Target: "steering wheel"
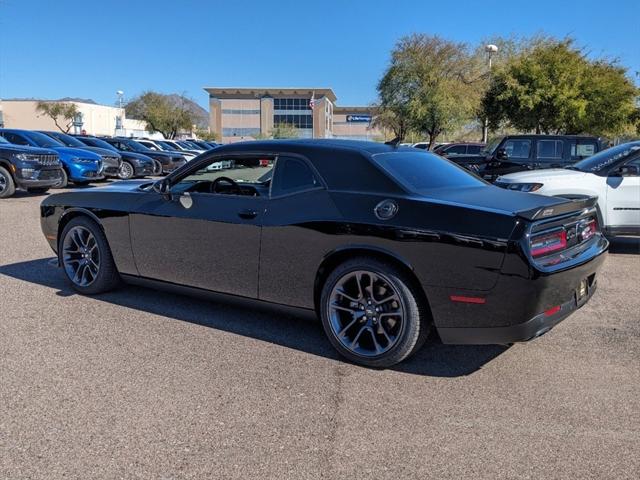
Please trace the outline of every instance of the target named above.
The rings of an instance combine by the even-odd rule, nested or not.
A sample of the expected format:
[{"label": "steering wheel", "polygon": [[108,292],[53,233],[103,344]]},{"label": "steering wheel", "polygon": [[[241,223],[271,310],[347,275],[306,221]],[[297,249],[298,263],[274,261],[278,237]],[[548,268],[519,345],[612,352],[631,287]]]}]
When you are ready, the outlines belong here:
[{"label": "steering wheel", "polygon": [[224,176],[220,176],[213,181],[210,185],[210,193],[218,193],[218,185],[221,183],[228,183],[232,188],[232,193],[237,194],[241,194],[242,190],[239,184],[234,180],[228,177]]}]

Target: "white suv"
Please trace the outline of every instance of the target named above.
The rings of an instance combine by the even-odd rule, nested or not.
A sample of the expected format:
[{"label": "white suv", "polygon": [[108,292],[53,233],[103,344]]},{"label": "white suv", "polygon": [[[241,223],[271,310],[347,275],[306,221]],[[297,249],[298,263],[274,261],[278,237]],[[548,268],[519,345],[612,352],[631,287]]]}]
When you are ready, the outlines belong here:
[{"label": "white suv", "polygon": [[640,140],[610,148],[563,169],[535,170],[510,174],[499,177],[495,184],[503,188],[552,196],[559,196],[567,198],[582,198],[586,196],[594,196],[598,198],[598,212],[600,224],[605,233],[611,236],[622,235],[640,235]]}]

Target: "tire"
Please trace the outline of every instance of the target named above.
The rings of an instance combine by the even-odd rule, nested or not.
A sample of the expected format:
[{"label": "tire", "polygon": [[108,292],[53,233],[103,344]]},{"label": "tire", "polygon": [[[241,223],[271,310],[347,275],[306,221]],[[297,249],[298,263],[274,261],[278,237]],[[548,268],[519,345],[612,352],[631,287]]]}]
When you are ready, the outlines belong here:
[{"label": "tire", "polygon": [[[322,288],[320,303],[320,316],[325,333],[336,350],[348,360],[368,367],[383,368],[390,367],[404,360],[419,350],[426,340],[432,324],[429,308],[420,289],[410,277],[393,263],[366,257],[357,257],[341,264],[330,273]],[[373,278],[373,289],[368,288]]]},{"label": "tire", "polygon": [[46,193],[49,189],[49,187],[36,187],[32,188],[27,188],[27,192],[33,194],[42,194]]},{"label": "tire", "polygon": [[[117,270],[105,235],[100,226],[93,220],[85,216],[81,216],[72,219],[64,228],[60,239],[58,256],[64,272],[75,290],[82,294],[91,295],[107,292],[117,287],[121,281]],[[87,247],[84,251],[81,246]]]},{"label": "tire", "polygon": [[129,162],[127,161],[123,161],[120,168],[118,172],[118,178],[122,179],[123,180],[127,180],[132,179],[135,175],[135,169],[133,165]]},{"label": "tire", "polygon": [[0,166],[0,198],[7,198],[12,196],[15,192],[15,183],[11,174],[4,167]]},{"label": "tire", "polygon": [[153,175],[156,176],[161,176],[163,173],[163,167],[160,161],[154,159],[154,166]]},{"label": "tire", "polygon": [[65,169],[61,169],[61,180],[52,188],[57,189],[62,189],[67,187],[69,183],[68,175]]}]

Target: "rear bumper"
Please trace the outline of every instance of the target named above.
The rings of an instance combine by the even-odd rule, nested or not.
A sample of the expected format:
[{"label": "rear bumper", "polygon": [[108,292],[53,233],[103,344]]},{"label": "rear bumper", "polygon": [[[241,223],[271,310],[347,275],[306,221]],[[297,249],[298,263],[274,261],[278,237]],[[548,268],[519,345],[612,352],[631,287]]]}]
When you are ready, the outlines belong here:
[{"label": "rear bumper", "polygon": [[575,297],[560,305],[559,310],[552,314],[541,313],[522,323],[513,325],[499,327],[437,328],[443,344],[506,344],[529,341],[542,335],[547,332],[589,301],[598,287],[595,275],[588,287],[588,294],[580,301]]}]

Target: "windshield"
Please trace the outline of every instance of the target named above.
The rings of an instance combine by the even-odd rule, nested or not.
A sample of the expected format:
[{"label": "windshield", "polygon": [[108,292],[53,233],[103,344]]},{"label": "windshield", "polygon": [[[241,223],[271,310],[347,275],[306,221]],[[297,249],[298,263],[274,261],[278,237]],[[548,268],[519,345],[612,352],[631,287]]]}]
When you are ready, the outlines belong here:
[{"label": "windshield", "polygon": [[399,182],[408,190],[415,193],[424,194],[434,189],[456,187],[454,188],[481,186],[488,185],[485,181],[475,176],[468,171],[457,165],[431,153],[423,152],[394,152],[373,155],[373,160]]},{"label": "windshield", "polygon": [[31,131],[23,133],[27,136],[40,147],[47,148],[63,147],[64,145],[58,141],[50,137],[39,132]]},{"label": "windshield", "polygon": [[578,162],[569,168],[586,172],[598,172],[614,163],[625,160],[630,157],[640,153],[640,141],[636,142],[632,142],[612,147]]},{"label": "windshield", "polygon": [[188,150],[193,149],[193,146],[190,145],[186,142],[180,141],[182,142],[175,142],[179,145]]},{"label": "windshield", "polygon": [[164,143],[168,145],[172,150],[176,150],[178,151],[182,149],[174,142],[170,141],[164,141]]},{"label": "windshield", "polygon": [[499,137],[494,139],[490,142],[480,151],[480,155],[486,155],[484,156],[492,155],[499,145],[504,137]]},{"label": "windshield", "polygon": [[156,141],[156,144],[164,150],[169,151],[174,151],[175,149],[175,148],[166,142],[160,141]]},{"label": "windshield", "polygon": [[98,147],[107,149],[113,151],[117,151],[117,149],[108,143],[100,139],[94,138],[82,138],[81,141],[86,144],[90,146]]},{"label": "windshield", "polygon": [[71,147],[76,147],[83,148],[87,146],[75,138],[69,135],[59,132],[46,132],[45,134],[51,137],[60,142],[66,146]]},{"label": "windshield", "polygon": [[150,149],[146,147],[138,142],[133,140],[128,140],[125,142],[121,142],[124,143],[131,148],[131,150],[138,152],[148,152]]}]

